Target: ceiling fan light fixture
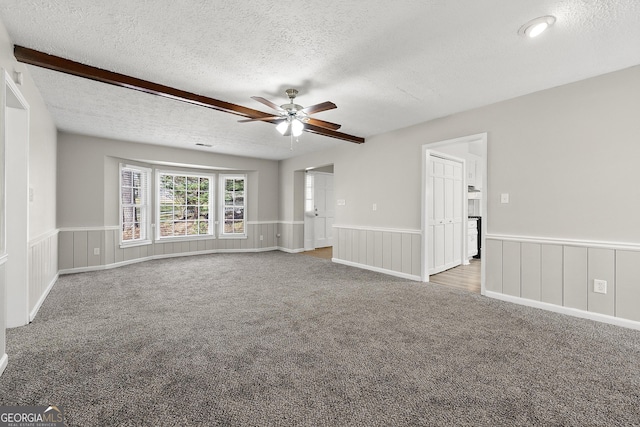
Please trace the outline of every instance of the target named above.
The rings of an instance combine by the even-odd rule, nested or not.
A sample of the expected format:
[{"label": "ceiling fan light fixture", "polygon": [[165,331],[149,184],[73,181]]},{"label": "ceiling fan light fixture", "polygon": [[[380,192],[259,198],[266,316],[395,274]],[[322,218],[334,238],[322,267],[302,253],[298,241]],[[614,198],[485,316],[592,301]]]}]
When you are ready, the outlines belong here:
[{"label": "ceiling fan light fixture", "polygon": [[289,124],[288,120],[283,120],[283,121],[279,123],[276,127],[276,130],[283,135],[285,134],[288,128]]},{"label": "ceiling fan light fixture", "polygon": [[292,133],[294,137],[297,137],[301,135],[303,131],[304,127],[303,123],[299,120],[297,119],[293,119],[291,125]]},{"label": "ceiling fan light fixture", "polygon": [[518,34],[524,36],[531,38],[537,37],[545,31],[555,23],[556,19],[554,16],[549,15],[536,18],[526,23],[519,29]]}]

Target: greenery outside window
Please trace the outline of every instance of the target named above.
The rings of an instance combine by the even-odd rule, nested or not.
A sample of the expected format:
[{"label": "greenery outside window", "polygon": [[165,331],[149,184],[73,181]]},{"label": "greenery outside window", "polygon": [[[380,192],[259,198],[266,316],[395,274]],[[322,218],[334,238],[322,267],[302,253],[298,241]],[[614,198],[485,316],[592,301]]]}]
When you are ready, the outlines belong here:
[{"label": "greenery outside window", "polygon": [[195,175],[180,173],[158,172],[157,204],[158,208],[157,234],[159,239],[182,237],[214,236],[214,222],[212,206],[213,198],[213,177],[208,175]]},{"label": "greenery outside window", "polygon": [[120,241],[121,245],[142,244],[147,244],[151,241],[148,236],[149,220],[149,185],[150,169],[139,167],[120,164],[120,231],[121,229]]},{"label": "greenery outside window", "polygon": [[220,236],[223,237],[246,237],[246,175],[220,175],[221,213],[222,222]]}]

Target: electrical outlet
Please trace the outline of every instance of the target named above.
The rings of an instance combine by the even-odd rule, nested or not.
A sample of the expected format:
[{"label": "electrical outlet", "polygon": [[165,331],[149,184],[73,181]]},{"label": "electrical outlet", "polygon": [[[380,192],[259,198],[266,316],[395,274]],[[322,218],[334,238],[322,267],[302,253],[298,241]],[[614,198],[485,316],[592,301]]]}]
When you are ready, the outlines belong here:
[{"label": "electrical outlet", "polygon": [[260,235],[259,240],[262,241],[263,241],[263,235]]},{"label": "electrical outlet", "polygon": [[375,203],[373,203],[372,208],[373,211],[377,211],[377,204]]},{"label": "electrical outlet", "polygon": [[100,248],[94,248],[94,252],[93,250],[94,255],[100,255]]},{"label": "electrical outlet", "polygon": [[593,291],[596,293],[606,294],[607,292],[607,282],[606,280],[594,279],[594,287]]},{"label": "electrical outlet", "polygon": [[340,206],[345,206],[346,204],[346,203],[345,199],[338,199],[337,201],[337,205]]},{"label": "electrical outlet", "polygon": [[504,204],[508,204],[509,202],[509,193],[502,193],[501,196],[501,203]]}]

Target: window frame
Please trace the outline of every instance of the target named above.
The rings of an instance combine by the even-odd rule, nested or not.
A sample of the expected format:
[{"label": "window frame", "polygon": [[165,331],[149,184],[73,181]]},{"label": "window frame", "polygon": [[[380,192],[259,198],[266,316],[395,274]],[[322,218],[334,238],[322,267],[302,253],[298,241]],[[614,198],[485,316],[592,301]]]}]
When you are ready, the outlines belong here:
[{"label": "window frame", "polygon": [[[151,218],[153,214],[151,207],[151,185],[152,169],[145,167],[123,163],[119,163],[119,242],[120,248],[148,245],[152,243],[151,232]],[[123,189],[122,174],[123,170],[128,170],[141,172],[144,181],[142,189],[146,193],[143,198],[146,203],[140,205],[141,209],[145,209],[144,222],[140,223],[141,237],[140,239],[123,240],[123,229],[124,223],[123,218],[123,214],[122,187]],[[134,208],[137,205],[133,204]],[[142,235],[144,231],[144,237]]]},{"label": "window frame", "polygon": [[[156,201],[154,205],[155,213],[155,238],[157,242],[178,241],[183,241],[209,239],[216,239],[216,227],[215,192],[216,178],[215,174],[211,174],[191,171],[174,170],[164,169],[156,169],[155,178],[156,187],[155,192]],[[210,180],[209,189],[209,196],[208,205],[209,217],[208,234],[169,236],[161,236],[161,198],[160,194],[161,188],[161,175],[166,175],[196,178],[206,178]]]},{"label": "window frame", "polygon": [[[218,231],[220,239],[244,239],[248,238],[247,225],[248,227],[247,210],[247,200],[248,178],[247,174],[234,174],[218,174],[219,181],[218,212],[220,218],[219,223]],[[224,227],[225,225],[225,218],[224,214],[225,210],[226,180],[228,179],[243,179],[244,183],[243,188],[243,220],[244,222],[243,233],[225,233]]]}]

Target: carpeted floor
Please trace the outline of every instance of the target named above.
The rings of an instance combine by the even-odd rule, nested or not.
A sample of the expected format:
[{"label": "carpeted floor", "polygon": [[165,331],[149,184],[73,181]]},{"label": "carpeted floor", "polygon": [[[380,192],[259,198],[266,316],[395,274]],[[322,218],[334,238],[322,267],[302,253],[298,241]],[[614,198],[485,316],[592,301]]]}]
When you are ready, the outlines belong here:
[{"label": "carpeted floor", "polygon": [[407,281],[306,256],[273,252],[254,254],[221,254],[153,261],[105,271],[61,276],[32,325],[7,331],[9,365],[0,379],[0,405],[62,405],[71,426],[249,426],[385,426],[408,425],[443,426],[457,425],[480,426],[557,425],[585,426],[640,425],[640,332],[513,305],[452,288]]}]

